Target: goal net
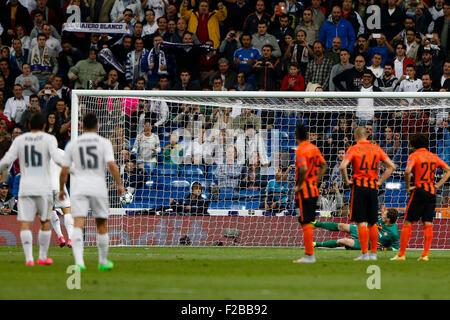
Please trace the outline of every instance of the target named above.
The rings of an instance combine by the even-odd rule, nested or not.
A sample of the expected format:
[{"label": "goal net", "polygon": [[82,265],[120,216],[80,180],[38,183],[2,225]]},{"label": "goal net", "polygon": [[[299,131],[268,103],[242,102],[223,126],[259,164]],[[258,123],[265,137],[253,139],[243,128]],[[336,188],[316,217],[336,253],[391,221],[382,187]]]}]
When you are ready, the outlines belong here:
[{"label": "goal net", "polygon": [[[295,181],[295,126],[300,123],[308,127],[310,140],[319,147],[329,166],[323,180],[319,183],[320,195],[317,205],[317,220],[348,223],[350,191],[344,184],[338,167],[347,150],[354,142],[353,132],[357,125],[365,126],[370,132],[369,140],[381,146],[398,167],[392,176],[379,190],[379,215],[389,208],[396,208],[399,213],[398,223],[400,231],[408,198],[404,185],[403,174],[409,153],[408,140],[413,133],[424,133],[430,138],[430,150],[450,164],[450,135],[448,129],[449,95],[445,93],[378,93],[306,92],[298,93],[276,92],[222,92],[200,91],[196,92],[154,91],[104,91],[74,90],[73,94],[72,113],[72,137],[78,136],[82,116],[91,111],[99,117],[99,134],[112,141],[116,158],[127,194],[122,198],[118,196],[112,179],[108,175],[109,197],[111,212],[108,227],[112,245],[203,246],[249,246],[296,247],[303,246],[301,229],[295,214],[293,189]],[[437,204],[432,249],[449,249],[450,189],[447,182],[437,195]],[[422,227],[416,223],[409,248],[423,247]],[[316,229],[314,233],[315,241],[334,239],[348,235]],[[90,219],[85,232],[87,245],[95,245],[95,223]],[[443,174],[437,171],[438,178]]]}]

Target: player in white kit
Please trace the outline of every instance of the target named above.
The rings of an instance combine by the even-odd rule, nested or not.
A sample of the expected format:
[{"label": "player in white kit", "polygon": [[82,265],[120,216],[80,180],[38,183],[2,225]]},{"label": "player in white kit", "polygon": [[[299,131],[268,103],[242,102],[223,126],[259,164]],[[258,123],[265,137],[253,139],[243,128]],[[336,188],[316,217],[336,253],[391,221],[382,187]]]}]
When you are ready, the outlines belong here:
[{"label": "player in white kit", "polygon": [[[50,221],[54,231],[57,235],[59,242],[58,246],[62,247],[66,245],[66,243],[69,248],[73,247],[71,241],[73,229],[73,218],[71,214],[71,208],[70,199],[68,195],[63,201],[59,200],[59,180],[61,169],[52,159],[51,161],[52,185],[52,189],[54,205],[53,209],[50,215]],[[64,215],[64,224],[67,232],[68,238],[67,243],[62,233],[60,220],[57,213],[57,209],[61,210]],[[58,152],[60,155],[62,159],[64,155],[64,150],[58,148]],[[67,195],[67,189],[64,187],[65,191]]]},{"label": "player in white kit", "polygon": [[99,258],[98,269],[102,271],[111,270],[114,264],[107,257],[109,242],[109,237],[107,231],[107,220],[109,212],[108,191],[106,184],[105,168],[107,166],[116,183],[119,195],[123,197],[125,190],[121,182],[119,170],[115,161],[111,141],[98,135],[98,123],[96,115],[88,112],[83,119],[83,129],[84,133],[69,143],[66,148],[60,178],[60,188],[59,199],[63,200],[66,195],[64,188],[69,172],[70,166],[73,179],[71,194],[72,212],[74,219],[74,228],[72,236],[72,248],[77,269],[82,271],[86,269],[83,256],[83,227],[90,207],[97,224],[97,242]]},{"label": "player in white kit", "polygon": [[53,203],[51,182],[50,161],[52,158],[57,164],[62,165],[62,159],[58,153],[57,145],[57,141],[55,137],[44,132],[46,120],[45,116],[41,113],[34,113],[30,119],[30,127],[31,131],[21,135],[14,140],[10,148],[0,162],[0,169],[10,165],[14,161],[18,158],[21,170],[21,178],[19,187],[18,202],[18,219],[21,223],[21,229],[20,236],[25,255],[26,263],[27,266],[34,266],[33,251],[33,242],[31,229],[31,225],[35,218],[36,214],[40,215],[41,227],[38,235],[39,245],[39,257],[37,261],[37,265],[49,265],[54,262],[47,255],[51,235],[49,218]]}]

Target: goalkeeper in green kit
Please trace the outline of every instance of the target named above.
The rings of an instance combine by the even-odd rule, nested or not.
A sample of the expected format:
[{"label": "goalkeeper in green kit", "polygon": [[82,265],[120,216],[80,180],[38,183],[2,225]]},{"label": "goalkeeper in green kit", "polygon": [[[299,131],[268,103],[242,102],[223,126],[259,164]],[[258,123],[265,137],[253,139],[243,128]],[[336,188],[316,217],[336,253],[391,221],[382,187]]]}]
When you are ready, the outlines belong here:
[{"label": "goalkeeper in green kit", "polygon": [[[314,242],[314,247],[321,247],[332,248],[344,246],[346,249],[353,250],[361,250],[358,238],[358,231],[356,225],[342,223],[328,222],[323,222],[315,221],[313,224],[314,228],[322,228],[331,231],[339,231],[349,233],[351,237],[344,238],[322,242]],[[383,250],[394,251],[399,250],[400,236],[396,222],[398,217],[398,213],[396,209],[390,209],[386,210],[381,219],[377,222],[378,229],[378,244],[382,246]]]}]

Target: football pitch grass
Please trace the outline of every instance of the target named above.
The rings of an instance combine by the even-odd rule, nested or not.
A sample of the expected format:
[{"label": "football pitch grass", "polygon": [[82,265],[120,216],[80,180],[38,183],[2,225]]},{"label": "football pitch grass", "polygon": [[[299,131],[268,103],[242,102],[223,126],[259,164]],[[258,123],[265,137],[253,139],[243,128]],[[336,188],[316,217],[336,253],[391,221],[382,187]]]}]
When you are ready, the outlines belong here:
[{"label": "football pitch grass", "polygon": [[[396,253],[392,252],[378,252],[378,261],[352,261],[360,252],[337,249],[316,249],[317,262],[313,264],[296,264],[291,261],[303,256],[303,249],[287,248],[265,248],[213,247],[209,248],[187,247],[111,247],[108,258],[115,263],[114,270],[100,273],[97,268],[97,247],[85,248],[86,271],[81,272],[80,289],[67,289],[67,280],[72,274],[66,273],[68,266],[73,264],[72,250],[68,248],[51,247],[48,255],[54,259],[54,265],[25,267],[22,246],[11,247],[1,246],[0,251],[0,299],[69,299],[102,299],[136,300],[140,299],[159,300],[303,300],[319,299],[323,300],[396,299],[404,300],[441,299],[450,299],[450,251],[430,251],[430,262],[417,262],[421,251],[407,251],[406,262],[388,260]],[[379,267],[380,289],[368,289],[367,280],[375,274],[367,270],[372,264]],[[38,247],[33,247],[33,253],[37,261]]]}]

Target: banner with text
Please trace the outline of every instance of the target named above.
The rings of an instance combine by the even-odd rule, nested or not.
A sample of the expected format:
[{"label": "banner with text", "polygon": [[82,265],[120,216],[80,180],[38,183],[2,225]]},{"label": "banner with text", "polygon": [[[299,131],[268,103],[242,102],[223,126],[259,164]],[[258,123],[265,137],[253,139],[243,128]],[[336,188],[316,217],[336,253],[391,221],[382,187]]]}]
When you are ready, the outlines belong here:
[{"label": "banner with text", "polygon": [[65,23],[63,26],[63,31],[69,32],[86,33],[108,33],[125,34],[129,32],[126,23]]}]

